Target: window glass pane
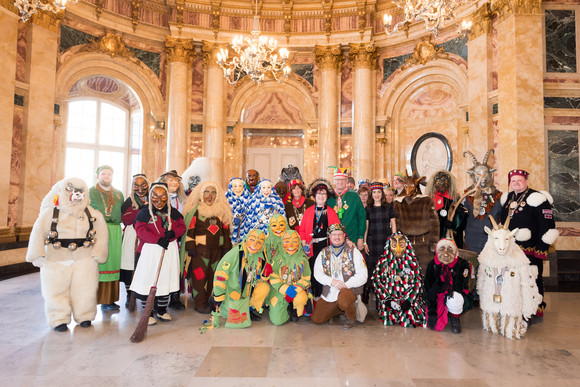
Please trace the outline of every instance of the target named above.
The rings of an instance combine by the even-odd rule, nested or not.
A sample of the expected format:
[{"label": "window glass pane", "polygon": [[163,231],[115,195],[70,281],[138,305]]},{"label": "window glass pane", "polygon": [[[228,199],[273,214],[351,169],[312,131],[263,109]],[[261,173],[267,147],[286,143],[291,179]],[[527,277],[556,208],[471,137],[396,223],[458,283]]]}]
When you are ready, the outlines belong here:
[{"label": "window glass pane", "polygon": [[142,110],[136,110],[131,113],[131,148],[139,150],[142,148]]},{"label": "window glass pane", "polygon": [[71,101],[68,106],[69,111],[68,115],[67,132],[67,142],[87,143],[91,144],[95,142],[96,134],[96,118],[97,102],[93,100],[77,100],[75,101]]},{"label": "window glass pane", "polygon": [[123,152],[105,151],[99,151],[98,156],[98,165],[108,165],[112,167],[114,171],[113,180],[113,185],[115,188],[120,190],[124,193],[126,192],[125,173],[126,168],[125,163],[125,155]]},{"label": "window glass pane", "polygon": [[94,172],[96,168],[94,165],[94,150],[70,147],[66,148],[65,161],[65,177],[75,177],[82,178],[87,184],[89,188],[94,184]]},{"label": "window glass pane", "polygon": [[107,145],[125,147],[126,141],[127,113],[122,109],[106,102],[101,102],[101,116],[99,138],[100,145]]},{"label": "window glass pane", "polygon": [[132,176],[139,173],[142,173],[141,166],[141,159],[140,155],[136,154],[131,154],[131,172],[130,176]]}]

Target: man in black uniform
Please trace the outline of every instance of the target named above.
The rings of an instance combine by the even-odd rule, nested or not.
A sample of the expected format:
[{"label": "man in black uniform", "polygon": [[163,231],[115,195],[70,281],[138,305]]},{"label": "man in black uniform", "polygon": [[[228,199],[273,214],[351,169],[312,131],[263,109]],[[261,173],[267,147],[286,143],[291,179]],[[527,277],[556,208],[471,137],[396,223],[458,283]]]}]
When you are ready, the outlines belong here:
[{"label": "man in black uniform", "polygon": [[[509,171],[508,178],[508,184],[513,191],[502,195],[500,202],[502,206],[501,221],[504,225],[507,218],[510,217],[509,230],[519,229],[515,236],[516,242],[522,249],[532,264],[538,268],[538,276],[536,280],[539,292],[543,297],[544,293],[543,278],[543,261],[547,259],[548,247],[554,243],[559,234],[556,229],[551,206],[553,202],[552,196],[547,191],[537,191],[528,187],[528,179],[529,173],[521,169]],[[543,321],[543,314],[546,304],[543,300],[535,315],[530,319],[530,323],[538,323]]]}]

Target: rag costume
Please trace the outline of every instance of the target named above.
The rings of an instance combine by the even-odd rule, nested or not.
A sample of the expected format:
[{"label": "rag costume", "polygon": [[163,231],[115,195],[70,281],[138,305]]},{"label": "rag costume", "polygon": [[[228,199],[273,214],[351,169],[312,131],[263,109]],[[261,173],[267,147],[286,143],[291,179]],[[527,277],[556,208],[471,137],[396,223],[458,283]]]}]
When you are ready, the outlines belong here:
[{"label": "rag costume", "polygon": [[[427,312],[427,324],[430,329],[442,331],[448,323],[449,315],[453,318],[458,319],[461,314],[470,309],[473,303],[473,296],[469,293],[470,263],[458,256],[456,246],[455,251],[455,256],[452,262],[447,264],[442,263],[436,253],[433,261],[429,262],[425,278],[425,288]],[[438,244],[447,240],[443,239]],[[447,243],[453,243],[450,239]]]},{"label": "rag costume", "polygon": [[[221,189],[216,182],[206,181],[196,187],[189,197],[185,207],[187,211],[185,221],[188,229],[181,242],[181,254],[182,270],[184,270],[192,288],[194,304],[197,310],[210,313],[208,301],[212,291],[214,275],[217,265],[226,251],[232,248],[229,226],[232,220],[231,210]],[[215,200],[210,206],[203,200],[204,191],[212,187],[216,192]]]},{"label": "rag costume", "polygon": [[378,262],[372,278],[379,306],[379,316],[384,325],[400,325],[404,327],[421,326],[425,325],[425,305],[423,297],[423,277],[420,266],[410,242],[401,232],[397,232],[389,238],[384,256]]},{"label": "rag costume", "polygon": [[135,220],[140,210],[148,204],[147,198],[148,194],[148,183],[145,175],[141,174],[133,175],[133,180],[132,184],[135,185],[135,181],[140,178],[145,180],[145,184],[147,184],[147,189],[145,193],[144,199],[133,190],[121,207],[121,217],[124,227],[122,241],[122,250],[120,272],[120,281],[124,283],[127,291],[129,290],[135,268],[136,258],[137,236],[134,227]]},{"label": "rag costume", "polygon": [[268,228],[269,222],[273,214],[277,213],[285,216],[284,207],[281,199],[271,187],[270,192],[267,196],[262,192],[264,189],[264,185],[273,185],[269,180],[263,179],[256,187],[253,193],[248,201],[246,206],[247,210],[245,218],[243,222],[243,227],[241,235],[243,238],[251,229],[258,228],[263,232],[266,233]]},{"label": "rag costume", "polygon": [[[231,237],[232,243],[240,243],[243,238],[241,234],[241,227],[245,216],[247,203],[250,196],[250,192],[246,187],[243,180],[240,178],[232,178],[229,183],[227,192],[226,193],[226,197],[233,213],[233,219],[231,229]],[[234,190],[234,184],[241,184],[241,191],[238,195]]]},{"label": "rag costume", "polygon": [[[285,210],[289,225],[291,229],[296,230],[299,225],[301,224],[305,210],[314,204],[313,200],[305,197],[304,192],[304,186],[302,181],[298,179],[290,180],[288,189],[289,193],[288,197],[285,201]],[[302,194],[298,200],[295,199],[292,194],[292,190],[294,186],[299,186],[302,190]]]},{"label": "rag costume", "polygon": [[[536,280],[538,273],[536,266],[530,265],[528,258],[515,242],[514,237],[516,230],[509,231],[505,225],[501,228],[495,223],[493,229],[485,228],[489,236],[488,241],[478,257],[480,264],[478,269],[477,286],[482,314],[483,326],[485,330],[501,334],[511,339],[519,339],[526,334],[528,325],[525,320],[537,312],[538,305],[542,302],[542,297],[538,291]],[[504,250],[500,252],[498,248],[498,243],[504,241]]]},{"label": "rag costume", "polygon": [[[552,195],[545,191],[538,191],[528,188],[523,192],[517,194],[513,191],[502,195],[500,202],[502,206],[501,211],[501,222],[505,223],[510,217],[509,230],[519,228],[515,236],[516,243],[520,246],[532,265],[536,266],[538,270],[536,281],[539,293],[544,296],[543,271],[543,263],[548,257],[548,248],[558,239],[559,233],[555,226],[551,204],[553,203]],[[520,170],[514,170],[509,173],[510,181],[512,176],[522,174],[527,180],[527,172]],[[543,300],[535,314],[542,318],[546,304]]]},{"label": "rag costume", "polygon": [[[291,230],[284,233],[283,237],[284,241],[284,248],[276,254],[272,261],[272,273],[270,276],[271,289],[268,303],[270,307],[269,313],[271,322],[275,325],[281,325],[288,321],[290,314],[295,314],[297,318],[303,315],[305,307],[308,301],[311,273],[309,264],[300,243],[300,239],[296,231]],[[292,248],[285,247],[290,243]]]},{"label": "rag costume", "polygon": [[[262,279],[262,275],[268,277],[272,272],[272,267],[266,261],[262,251],[265,235],[260,229],[252,229],[240,244],[235,245],[222,259],[217,266],[214,279],[213,294],[216,304],[216,309],[212,314],[213,326],[219,327],[222,317],[225,321],[225,327],[232,328],[243,328],[251,326],[250,309],[260,310],[270,290],[270,285]],[[257,247],[252,253],[248,248],[248,243],[257,243]]]},{"label": "rag costume", "polygon": [[32,229],[26,259],[27,261],[40,268],[41,288],[45,304],[45,314],[50,327],[64,332],[71,320],[71,311],[75,320],[84,327],[88,327],[96,316],[97,294],[99,275],[98,263],[103,263],[107,260],[108,240],[108,231],[103,215],[88,205],[87,185],[79,178],[69,178],[57,182],[44,200],[39,216]]},{"label": "rag costume", "polygon": [[[344,312],[347,319],[353,321],[356,316],[356,309],[355,304],[357,297],[362,294],[364,284],[366,283],[368,275],[365,263],[362,255],[358,249],[348,246],[345,242],[340,246],[335,246],[331,245],[323,249],[316,259],[314,270],[314,275],[318,282],[323,285],[322,296],[318,301],[311,318],[312,322],[316,324],[321,324]],[[330,285],[334,279],[344,282],[347,288],[340,290]],[[333,230],[332,226],[329,231]]]},{"label": "rag costume", "polygon": [[164,256],[156,288],[155,307],[158,316],[169,316],[166,312],[170,293],[179,291],[180,268],[179,263],[179,249],[177,241],[185,232],[185,226],[182,215],[167,202],[162,209],[158,209],[151,204],[151,197],[154,193],[154,187],[165,186],[165,183],[156,183],[151,186],[150,193],[149,206],[141,209],[137,216],[134,225],[139,242],[138,248],[139,258],[131,285],[130,290],[134,292],[139,300],[145,301],[154,283],[162,253]]},{"label": "rag costume", "polygon": [[[105,219],[109,233],[108,260],[104,263],[99,265],[99,287],[97,297],[97,304],[110,305],[119,299],[119,285],[121,261],[122,243],[122,230],[120,224],[122,220],[121,215],[121,208],[124,202],[123,194],[118,190],[112,187],[107,191],[98,183],[89,189],[90,206],[102,213]],[[107,166],[102,166],[97,169],[97,175],[104,169],[112,170],[112,168]]]}]

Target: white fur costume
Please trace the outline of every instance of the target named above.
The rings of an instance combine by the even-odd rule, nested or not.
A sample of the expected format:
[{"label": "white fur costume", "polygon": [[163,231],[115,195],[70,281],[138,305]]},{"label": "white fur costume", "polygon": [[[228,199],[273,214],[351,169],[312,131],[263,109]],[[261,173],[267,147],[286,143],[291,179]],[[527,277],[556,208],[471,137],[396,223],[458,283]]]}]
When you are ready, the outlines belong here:
[{"label": "white fur costume", "polygon": [[[511,339],[519,339],[524,336],[527,330],[527,324],[524,320],[536,312],[538,305],[542,302],[542,297],[539,293],[535,280],[538,274],[536,266],[531,266],[527,257],[515,242],[514,236],[518,229],[511,231],[502,228],[490,230],[486,227],[486,231],[489,235],[488,240],[478,258],[480,263],[478,271],[477,290],[479,294],[484,329],[495,333],[499,333]],[[498,239],[503,239],[507,241],[502,252],[498,252]],[[501,274],[503,282],[499,288],[496,279]]]},{"label": "white fur costume", "polygon": [[[26,260],[40,268],[42,294],[45,301],[45,314],[51,328],[70,323],[72,312],[75,322],[92,321],[96,314],[96,296],[99,275],[98,264],[106,262],[108,254],[108,230],[102,214],[89,206],[88,187],[83,180],[76,178],[70,178],[58,181],[42,202],[40,214],[33,227],[30,237]],[[45,244],[53,222],[53,212],[55,205],[59,210],[57,226],[58,239],[85,239],[89,230],[89,220],[85,212],[87,208],[94,219],[93,229],[96,233],[94,242],[85,248],[81,243],[75,251],[65,247],[55,248],[51,243]],[[75,200],[72,187],[76,190],[83,189],[84,196]]]}]

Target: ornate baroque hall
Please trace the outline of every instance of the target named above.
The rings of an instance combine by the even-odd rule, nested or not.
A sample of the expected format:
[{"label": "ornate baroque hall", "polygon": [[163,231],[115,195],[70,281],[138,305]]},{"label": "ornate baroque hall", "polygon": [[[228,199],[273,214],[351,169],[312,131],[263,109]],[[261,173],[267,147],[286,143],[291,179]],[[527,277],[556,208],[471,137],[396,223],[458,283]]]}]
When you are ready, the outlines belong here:
[{"label": "ornate baroque hall", "polygon": [[[451,17],[434,29],[422,21],[406,19],[405,3],[417,5],[421,1],[361,0],[70,0],[64,8],[23,14],[22,7],[50,3],[45,0],[0,0],[0,179],[0,301],[5,308],[0,318],[0,378],[5,386],[99,385],[292,386],[298,384],[328,386],[416,386],[577,385],[580,372],[580,88],[578,0],[445,0],[453,7]],[[462,334],[383,325],[371,306],[366,322],[346,331],[338,317],[331,324],[315,325],[304,319],[276,327],[265,318],[248,329],[217,329],[198,332],[205,317],[191,308],[173,313],[174,322],[150,327],[145,341],[136,345],[128,340],[140,317],[136,313],[100,311],[88,330],[70,323],[67,333],[54,332],[45,321],[38,270],[25,260],[30,234],[43,199],[56,181],[76,175],[92,187],[96,167],[108,159],[115,168],[114,186],[127,195],[133,174],[144,173],[152,180],[173,169],[181,173],[198,157],[210,158],[212,179],[227,187],[229,180],[253,168],[275,182],[282,167],[297,165],[306,184],[320,176],[333,180],[330,166],[351,167],[354,179],[389,180],[399,171],[431,173],[443,167],[456,176],[460,192],[472,183],[466,172],[476,162],[463,154],[468,151],[480,162],[491,148],[496,188],[508,193],[508,171],[517,168],[528,170],[530,187],[551,192],[559,238],[551,247],[543,268],[547,307],[543,323],[532,326],[525,337],[516,341],[483,330],[480,309],[469,310],[462,320]],[[261,64],[287,63],[291,72],[269,73],[254,81],[247,68],[228,68],[229,80],[224,77],[237,35],[250,36],[251,30],[273,39],[288,52]],[[124,288],[119,303],[125,304]]]}]

